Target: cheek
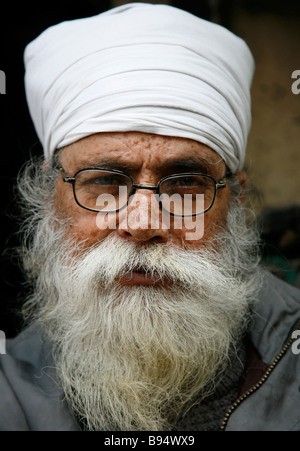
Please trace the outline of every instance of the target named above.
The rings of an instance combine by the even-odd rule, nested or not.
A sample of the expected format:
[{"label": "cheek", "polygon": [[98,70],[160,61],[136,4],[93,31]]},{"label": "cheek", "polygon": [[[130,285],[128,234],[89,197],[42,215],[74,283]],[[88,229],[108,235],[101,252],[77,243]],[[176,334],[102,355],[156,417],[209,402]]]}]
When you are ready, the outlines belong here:
[{"label": "cheek", "polygon": [[82,209],[75,201],[73,194],[72,187],[63,185],[58,181],[54,204],[56,213],[59,219],[61,219],[65,221],[68,236],[78,242],[85,241],[86,245],[90,246],[91,245],[106,237],[113,229],[105,216],[97,213]]},{"label": "cheek", "polygon": [[87,210],[87,214],[81,215],[73,215],[72,221],[68,227],[68,232],[75,240],[79,242],[84,240],[86,245],[90,246],[98,242],[106,237],[113,230],[108,227],[106,223],[100,223],[97,213],[89,212]]},{"label": "cheek", "polygon": [[208,218],[208,212],[204,215],[200,215],[196,218],[183,218],[183,222],[181,227],[172,227],[172,235],[176,237],[176,241],[180,241],[186,245],[190,248],[198,248],[201,246],[205,246],[208,241],[216,234],[218,227],[225,221],[219,221],[216,217],[212,218]]},{"label": "cheek", "polygon": [[190,246],[200,244],[205,234],[205,219],[204,214],[193,217],[174,217],[172,221],[171,228],[171,232],[173,236]]},{"label": "cheek", "polygon": [[230,197],[224,195],[224,198],[218,202],[215,202],[212,208],[203,215],[200,215],[196,217],[186,218],[183,219],[183,227],[180,229],[173,228],[173,232],[177,237],[177,239],[181,239],[190,249],[195,249],[201,246],[210,246],[210,240],[214,238],[226,225],[230,202]]}]

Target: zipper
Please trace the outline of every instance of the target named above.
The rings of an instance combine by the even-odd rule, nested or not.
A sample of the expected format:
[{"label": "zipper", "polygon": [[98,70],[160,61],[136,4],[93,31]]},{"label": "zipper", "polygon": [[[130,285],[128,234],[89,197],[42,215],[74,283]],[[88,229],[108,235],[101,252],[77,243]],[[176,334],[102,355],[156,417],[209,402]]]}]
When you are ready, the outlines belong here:
[{"label": "zipper", "polygon": [[252,387],[248,390],[235,401],[228,410],[224,416],[223,421],[220,427],[220,431],[224,431],[226,427],[230,417],[234,410],[247,398],[263,385],[263,384],[268,378],[274,369],[286,352],[291,345],[294,340],[292,336],[293,332],[300,327],[300,319],[294,327],[283,347],[272,363],[270,365],[260,380]]}]

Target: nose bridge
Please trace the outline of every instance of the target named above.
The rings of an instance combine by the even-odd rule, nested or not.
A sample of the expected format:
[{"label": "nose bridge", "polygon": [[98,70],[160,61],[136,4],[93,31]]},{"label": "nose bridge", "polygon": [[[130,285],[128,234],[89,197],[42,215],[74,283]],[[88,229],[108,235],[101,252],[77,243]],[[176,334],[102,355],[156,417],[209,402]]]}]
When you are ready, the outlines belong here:
[{"label": "nose bridge", "polygon": [[155,190],[157,193],[159,185],[143,184],[141,184],[133,183],[133,186],[134,190],[138,189]]},{"label": "nose bridge", "polygon": [[141,228],[148,228],[153,226],[151,219],[159,217],[159,204],[156,192],[156,187],[152,188],[151,189],[151,185],[143,185],[141,186],[137,186],[133,194],[130,196],[128,206],[128,214],[132,217],[136,219]]},{"label": "nose bridge", "polygon": [[160,240],[166,240],[169,232],[166,227],[163,227],[157,191],[157,187],[154,185],[142,185],[142,187],[136,185],[134,193],[130,197],[126,211],[120,211],[119,224],[119,232],[128,234],[138,241],[146,241],[155,237]]}]

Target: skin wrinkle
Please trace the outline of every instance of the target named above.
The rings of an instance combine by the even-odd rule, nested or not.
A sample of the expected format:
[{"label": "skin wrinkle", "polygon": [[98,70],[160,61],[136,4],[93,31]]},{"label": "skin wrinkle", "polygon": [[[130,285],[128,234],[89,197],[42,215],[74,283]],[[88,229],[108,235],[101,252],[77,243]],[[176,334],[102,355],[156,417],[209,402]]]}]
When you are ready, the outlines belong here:
[{"label": "skin wrinkle", "polygon": [[[215,152],[207,146],[191,139],[156,135],[138,132],[119,133],[102,133],[89,136],[66,147],[60,153],[60,162],[67,174],[73,175],[77,170],[87,167],[89,162],[109,159],[131,165],[134,171],[129,174],[133,177],[136,183],[147,184],[156,184],[165,175],[164,168],[173,161],[177,161],[181,159],[200,158],[201,164],[205,163],[209,172],[218,182],[225,174],[225,164]],[[169,230],[165,230],[161,226],[163,219],[160,211],[160,227],[155,230],[146,225],[146,217],[150,218],[148,208],[150,208],[150,196],[153,191],[141,190],[136,192],[135,199],[141,201],[138,207],[143,228],[133,228],[122,222],[122,214],[117,214],[117,230],[106,229],[101,231],[97,226],[95,219],[97,214],[83,209],[75,203],[71,185],[63,182],[61,177],[58,177],[55,201],[56,209],[62,217],[72,218],[69,224],[69,231],[71,235],[81,240],[85,238],[87,246],[91,245],[113,233],[134,242],[144,243],[150,240],[168,244],[173,246],[182,247],[183,240],[191,249],[202,245],[211,238],[217,229],[225,224],[230,201],[230,191],[228,187],[217,191],[215,202],[212,208],[205,215],[204,219],[205,223],[204,234],[202,240],[192,240],[188,242],[184,237],[188,231],[184,226],[181,230],[173,228],[174,218],[170,222],[171,226]],[[132,212],[132,207],[128,205],[128,213]]]},{"label": "skin wrinkle", "polygon": [[[159,167],[153,169],[153,174],[159,179],[159,175],[163,174],[164,176],[182,172],[200,172],[206,174],[212,175],[213,168],[210,168],[206,160],[193,153],[192,155],[186,158],[163,162]],[[122,157],[118,157],[118,159],[94,156],[90,158],[86,157],[78,162],[78,166],[80,169],[85,168],[103,168],[119,170],[129,175],[136,174],[140,171],[140,167],[131,163],[126,162]]]},{"label": "skin wrinkle", "polygon": [[[145,167],[149,165],[154,173],[159,173],[161,169],[169,160],[173,160],[174,147],[178,144],[184,144],[186,153],[188,151],[189,159],[195,159],[207,167],[222,164],[223,160],[213,151],[207,146],[198,142],[184,138],[166,137],[154,135],[147,136],[147,145],[144,144],[146,140],[145,136],[140,135],[148,135],[140,132],[128,132],[126,133],[107,133],[92,135],[66,147],[65,149],[72,148],[80,150],[88,139],[89,147],[93,149],[94,154],[103,156],[103,141],[105,147],[105,138],[109,138],[110,156],[118,160],[121,151],[122,158],[125,162],[126,158],[132,165],[132,157],[142,146],[144,162],[139,164],[135,162],[136,167],[132,172],[139,172]],[[77,170],[83,167],[83,165],[89,164],[89,155],[84,155],[83,159],[79,159]],[[132,133],[138,136],[133,140],[130,138]],[[93,154],[90,161],[93,163],[95,157]],[[116,140],[116,149],[113,148],[114,140]],[[199,155],[199,150],[205,155]],[[155,142],[158,138],[160,142]],[[129,142],[126,142],[126,137]],[[153,139],[155,144],[152,144]],[[105,159],[108,157],[105,155]]]}]

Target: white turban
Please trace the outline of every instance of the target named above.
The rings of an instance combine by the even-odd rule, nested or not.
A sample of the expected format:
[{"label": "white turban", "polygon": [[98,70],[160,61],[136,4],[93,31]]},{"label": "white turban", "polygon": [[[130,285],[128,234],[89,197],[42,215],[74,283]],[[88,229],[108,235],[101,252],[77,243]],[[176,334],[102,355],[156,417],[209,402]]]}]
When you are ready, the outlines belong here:
[{"label": "white turban", "polygon": [[46,159],[50,159],[55,150],[89,135],[100,132],[139,131],[163,135],[190,138],[208,145],[218,153],[233,172],[243,167],[248,133],[251,121],[251,109],[250,90],[254,67],[253,56],[244,41],[219,25],[201,19],[185,11],[166,5],[135,3],[118,7],[93,17],[63,22],[49,28],[27,46],[25,50],[25,86],[29,109],[39,138],[43,146]]}]

